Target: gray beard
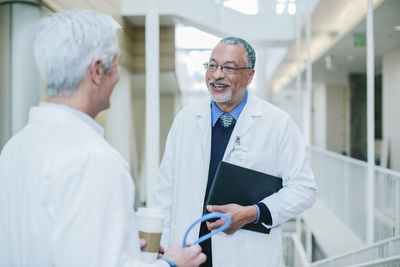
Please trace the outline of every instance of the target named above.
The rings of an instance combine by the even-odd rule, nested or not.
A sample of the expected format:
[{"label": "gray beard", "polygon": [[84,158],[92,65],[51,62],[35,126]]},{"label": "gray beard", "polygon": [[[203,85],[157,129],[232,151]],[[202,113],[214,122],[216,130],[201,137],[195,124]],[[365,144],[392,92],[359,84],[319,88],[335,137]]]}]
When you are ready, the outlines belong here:
[{"label": "gray beard", "polygon": [[214,102],[219,103],[223,103],[228,101],[231,100],[232,96],[232,90],[228,91],[226,94],[221,97],[222,96],[214,97],[214,95],[212,93],[211,89],[209,89],[209,92],[210,96]]}]

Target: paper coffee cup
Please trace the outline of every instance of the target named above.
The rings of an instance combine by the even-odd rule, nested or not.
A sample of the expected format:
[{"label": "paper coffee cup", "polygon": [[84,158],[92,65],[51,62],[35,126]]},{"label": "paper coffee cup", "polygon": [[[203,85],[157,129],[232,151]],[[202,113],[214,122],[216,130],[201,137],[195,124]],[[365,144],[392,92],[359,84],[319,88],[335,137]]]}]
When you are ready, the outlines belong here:
[{"label": "paper coffee cup", "polygon": [[139,208],[137,212],[135,213],[135,217],[140,238],[147,241],[146,247],[142,248],[141,257],[142,261],[149,263],[152,263],[156,261],[158,255],[165,216],[163,210],[159,209],[151,208]]}]

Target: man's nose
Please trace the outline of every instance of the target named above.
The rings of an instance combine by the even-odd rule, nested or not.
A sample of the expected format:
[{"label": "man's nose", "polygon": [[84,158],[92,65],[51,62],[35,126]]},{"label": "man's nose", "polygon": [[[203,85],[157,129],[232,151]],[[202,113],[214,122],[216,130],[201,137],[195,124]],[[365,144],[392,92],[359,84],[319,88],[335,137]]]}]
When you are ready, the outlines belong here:
[{"label": "man's nose", "polygon": [[224,77],[225,77],[225,73],[222,71],[223,67],[221,66],[217,66],[217,69],[213,72],[212,77],[215,79],[220,79]]}]

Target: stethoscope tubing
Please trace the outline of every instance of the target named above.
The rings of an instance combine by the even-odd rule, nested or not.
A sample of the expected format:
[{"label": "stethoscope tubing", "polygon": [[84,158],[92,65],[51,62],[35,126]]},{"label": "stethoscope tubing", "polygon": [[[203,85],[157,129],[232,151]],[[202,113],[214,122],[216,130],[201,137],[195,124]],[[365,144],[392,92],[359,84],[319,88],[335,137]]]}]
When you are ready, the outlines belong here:
[{"label": "stethoscope tubing", "polygon": [[187,245],[186,240],[188,235],[191,230],[195,225],[204,221],[216,218],[222,218],[226,220],[225,224],[213,231],[201,237],[196,241],[192,244],[194,245],[198,244],[206,240],[216,234],[223,231],[228,228],[231,223],[231,220],[229,216],[223,213],[215,212],[213,213],[209,213],[204,215],[199,219],[194,222],[188,229],[185,234],[183,240],[183,247],[184,249]]}]

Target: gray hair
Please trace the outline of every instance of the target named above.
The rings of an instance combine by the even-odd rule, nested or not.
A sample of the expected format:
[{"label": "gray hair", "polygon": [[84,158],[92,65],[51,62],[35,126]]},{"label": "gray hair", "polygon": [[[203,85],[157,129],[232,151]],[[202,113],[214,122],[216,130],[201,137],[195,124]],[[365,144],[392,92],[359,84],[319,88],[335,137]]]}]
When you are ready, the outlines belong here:
[{"label": "gray hair", "polygon": [[219,44],[221,43],[225,44],[234,45],[242,44],[246,50],[247,54],[248,61],[247,66],[248,68],[253,69],[255,66],[256,56],[255,51],[251,45],[246,41],[245,40],[238,37],[226,37],[219,42]]},{"label": "gray hair", "polygon": [[58,96],[62,94],[70,95],[75,91],[87,72],[91,63],[96,59],[100,59],[105,68],[107,75],[111,68],[113,59],[119,52],[119,47],[116,33],[121,27],[114,19],[107,15],[88,10],[72,9],[64,12],[52,14],[41,19],[37,30],[37,34],[34,43],[34,54],[37,66],[46,86],[46,91],[48,96]]}]

